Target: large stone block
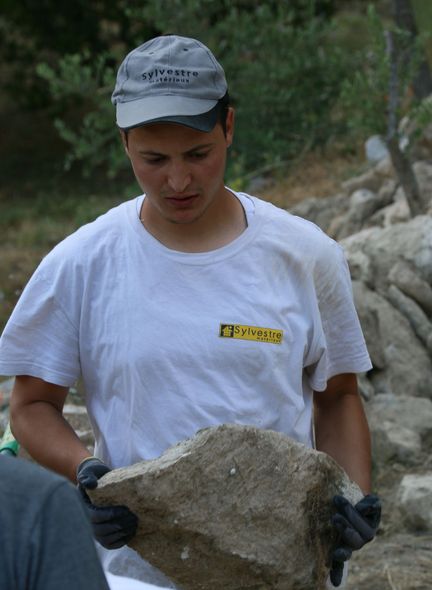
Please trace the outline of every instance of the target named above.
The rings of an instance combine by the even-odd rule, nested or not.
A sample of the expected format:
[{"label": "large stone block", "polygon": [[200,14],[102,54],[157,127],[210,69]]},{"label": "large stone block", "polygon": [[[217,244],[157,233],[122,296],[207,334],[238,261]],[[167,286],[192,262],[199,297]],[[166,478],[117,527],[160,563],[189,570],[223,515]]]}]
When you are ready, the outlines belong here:
[{"label": "large stone block", "polygon": [[358,487],[350,481],[344,471],[328,455],[309,449],[279,433],[246,426],[223,425],[200,431],[193,437],[167,450],[160,458],[110,472],[100,480],[98,488],[89,494],[96,504],[125,504],[140,517],[138,534],[130,544],[141,556],[162,571],[184,590],[324,590],[328,571],[328,558],[335,537],[330,523],[332,496],[339,492],[355,503],[362,495]]}]

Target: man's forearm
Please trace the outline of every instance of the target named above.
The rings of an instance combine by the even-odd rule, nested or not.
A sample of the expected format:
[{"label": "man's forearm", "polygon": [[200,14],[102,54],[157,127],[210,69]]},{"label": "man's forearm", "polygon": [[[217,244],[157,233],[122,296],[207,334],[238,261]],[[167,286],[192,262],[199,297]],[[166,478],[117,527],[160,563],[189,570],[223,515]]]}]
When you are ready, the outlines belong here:
[{"label": "man's forearm", "polygon": [[30,386],[37,387],[38,383],[32,378],[17,378],[12,396],[10,409],[11,413],[11,427],[14,435],[20,443],[35,460],[42,465],[65,476],[73,482],[76,481],[76,467],[83,459],[92,453],[85,447],[69,424],[62,416],[62,404],[51,403],[46,400],[32,400],[26,399],[26,389]]},{"label": "man's forearm", "polygon": [[350,386],[346,389],[335,387],[330,382],[330,388],[325,392],[315,392],[315,438],[317,450],[325,452],[335,459],[347,473],[353,481],[357,483],[365,494],[371,492],[371,446],[369,429],[361,399],[355,387]]}]

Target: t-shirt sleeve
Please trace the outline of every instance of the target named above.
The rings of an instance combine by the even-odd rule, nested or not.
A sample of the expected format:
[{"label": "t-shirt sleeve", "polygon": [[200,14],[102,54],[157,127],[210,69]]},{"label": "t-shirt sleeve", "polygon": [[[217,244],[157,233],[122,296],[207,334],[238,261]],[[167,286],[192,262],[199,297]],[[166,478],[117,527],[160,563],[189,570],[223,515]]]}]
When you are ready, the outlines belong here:
[{"label": "t-shirt sleeve", "polygon": [[94,590],[109,590],[97,553],[90,526],[87,516],[76,491],[69,482],[62,482],[55,487],[47,497],[33,529],[30,545],[33,558],[31,562],[34,566],[33,570],[30,574],[33,584],[30,586],[36,590],[75,590],[79,589]]},{"label": "t-shirt sleeve", "polygon": [[60,301],[59,292],[71,290],[71,285],[65,284],[64,273],[45,272],[48,265],[43,263],[30,280],[23,292],[5,328],[0,340],[0,375],[30,375],[61,386],[71,386],[80,375],[77,302],[79,298],[75,295],[75,301],[71,300],[70,304]]},{"label": "t-shirt sleeve", "polygon": [[317,330],[317,336],[314,343],[313,360],[306,370],[312,388],[317,391],[325,390],[328,380],[333,376],[344,373],[357,373],[364,372],[372,368],[369,356],[357,313],[354,304],[351,279],[348,265],[342,247],[333,240],[326,238],[326,244],[321,248],[314,267],[314,280],[321,330]]}]

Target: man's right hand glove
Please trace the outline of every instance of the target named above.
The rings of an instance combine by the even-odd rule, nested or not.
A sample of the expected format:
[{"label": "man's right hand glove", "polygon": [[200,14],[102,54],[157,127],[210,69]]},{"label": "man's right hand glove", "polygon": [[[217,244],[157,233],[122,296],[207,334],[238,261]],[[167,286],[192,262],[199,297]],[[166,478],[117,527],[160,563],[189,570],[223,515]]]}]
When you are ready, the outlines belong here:
[{"label": "man's right hand glove", "polygon": [[345,498],[339,495],[334,496],[333,501],[336,512],[332,518],[333,525],[337,530],[339,534],[339,539],[337,545],[332,554],[332,564],[330,572],[330,578],[333,585],[338,587],[341,583],[344,566],[344,562],[350,559],[353,551],[361,549],[364,545],[372,540],[375,536],[379,526],[381,515],[381,504],[380,499],[375,495],[371,494],[366,496],[354,506]]},{"label": "man's right hand glove", "polygon": [[94,505],[87,494],[85,489],[95,489],[98,484],[98,479],[110,471],[110,468],[100,460],[94,457],[85,459],[78,465],[77,472],[78,489],[82,497],[88,512],[92,525],[95,538],[102,546],[108,549],[117,549],[127,544],[134,536],[136,532],[138,524],[138,517],[125,506],[109,506],[99,507]]}]

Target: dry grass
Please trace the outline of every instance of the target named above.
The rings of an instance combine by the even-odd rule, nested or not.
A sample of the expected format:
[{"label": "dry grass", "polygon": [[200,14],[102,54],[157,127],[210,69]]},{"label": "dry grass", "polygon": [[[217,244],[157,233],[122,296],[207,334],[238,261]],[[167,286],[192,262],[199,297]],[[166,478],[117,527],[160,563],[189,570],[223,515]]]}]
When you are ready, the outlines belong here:
[{"label": "dry grass", "polygon": [[18,248],[12,243],[1,244],[0,251],[1,262],[0,265],[0,332],[12,311],[25,285],[45,252],[41,248],[27,247],[22,247]]},{"label": "dry grass", "polygon": [[361,172],[365,165],[364,157],[359,148],[356,153],[347,155],[336,151],[330,152],[311,152],[306,155],[290,170],[285,178],[280,178],[277,184],[264,191],[261,196],[280,207],[287,208],[308,197],[324,197],[336,194],[340,191],[341,182],[353,175]]}]

